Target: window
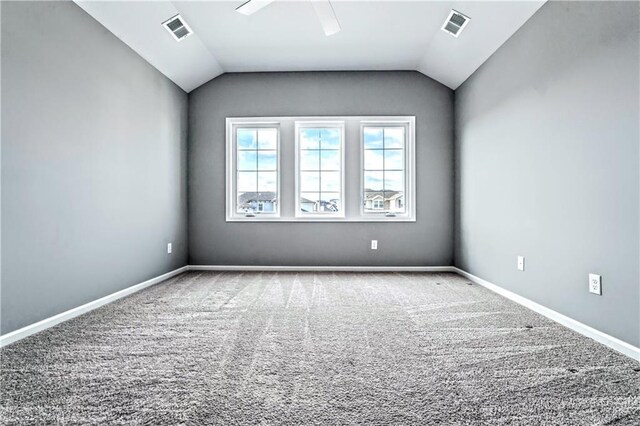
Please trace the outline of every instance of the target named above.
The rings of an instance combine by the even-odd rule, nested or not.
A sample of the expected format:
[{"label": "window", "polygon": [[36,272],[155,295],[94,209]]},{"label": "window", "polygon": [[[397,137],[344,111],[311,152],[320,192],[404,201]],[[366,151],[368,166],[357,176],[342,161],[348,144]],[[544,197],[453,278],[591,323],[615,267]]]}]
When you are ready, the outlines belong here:
[{"label": "window", "polygon": [[407,124],[398,124],[373,123],[362,125],[363,166],[363,179],[362,196],[363,214],[373,214],[377,215],[384,214],[388,217],[392,217],[405,214],[405,203],[407,180],[406,142]]},{"label": "window", "polygon": [[266,216],[277,217],[279,213],[279,127],[260,123],[248,125],[234,125],[231,129],[232,136],[231,157],[228,161],[228,166],[233,170],[234,176],[228,189],[232,191],[232,201],[229,206],[228,216],[249,218],[258,216]]},{"label": "window", "polygon": [[384,117],[347,116],[343,117],[264,117],[226,118],[226,201],[225,208],[227,221],[291,221],[323,221],[382,222],[415,221],[415,117]]},{"label": "window", "polygon": [[305,122],[296,122],[296,153],[297,157],[296,196],[296,217],[344,217],[343,198],[343,145],[344,123]]}]

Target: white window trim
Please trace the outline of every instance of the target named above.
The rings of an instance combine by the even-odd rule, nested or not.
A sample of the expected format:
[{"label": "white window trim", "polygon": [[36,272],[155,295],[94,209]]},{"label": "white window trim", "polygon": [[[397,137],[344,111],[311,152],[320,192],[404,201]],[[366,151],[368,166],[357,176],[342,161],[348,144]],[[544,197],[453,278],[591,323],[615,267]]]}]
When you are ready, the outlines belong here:
[{"label": "white window trim", "polygon": [[[388,223],[416,221],[416,184],[415,163],[416,123],[415,116],[313,116],[296,117],[292,116],[269,117],[254,117],[226,118],[226,192],[225,208],[227,222],[347,222],[359,223],[380,222]],[[296,122],[311,122],[316,123],[320,121],[335,123],[339,122],[344,123],[342,146],[342,176],[343,216],[296,216],[298,191],[298,182],[287,183],[286,191],[294,191],[294,194],[284,195],[282,189],[282,154],[290,148],[284,149],[282,143],[284,130],[285,134],[284,141],[295,145],[297,138]],[[403,124],[407,126],[405,146],[406,151],[405,156],[407,181],[405,191],[405,213],[390,218],[378,212],[364,213],[364,160],[363,125],[385,126]],[[278,178],[277,213],[262,213],[250,218],[236,212],[235,185],[236,162],[235,157],[235,127],[276,127],[278,132],[277,144]],[[288,153],[285,167],[292,167],[292,178],[297,181],[298,177],[298,149],[294,146],[293,158],[289,159]],[[347,170],[346,158],[357,151],[360,159],[353,159],[349,169],[360,166],[354,173]],[[353,135],[359,131],[359,140],[347,140],[345,135]],[[294,205],[284,205],[282,199],[293,201]],[[348,145],[359,144],[355,149]],[[354,205],[353,196],[358,199]],[[295,134],[289,135],[289,130]],[[288,163],[292,160],[295,164]]]},{"label": "white window trim", "polygon": [[[270,119],[262,120],[254,118],[226,118],[226,198],[225,202],[226,206],[226,215],[227,221],[245,221],[249,222],[262,221],[280,221],[282,208],[281,203],[281,148],[280,144],[281,132],[279,121]],[[276,128],[277,134],[276,144],[277,160],[277,187],[276,208],[276,212],[257,212],[253,215],[249,215],[237,212],[236,182],[237,170],[236,132],[238,128]]]},{"label": "white window trim", "polygon": [[[344,220],[346,216],[345,183],[345,121],[328,121],[322,118],[300,121],[296,121],[294,126],[295,136],[295,207],[295,218],[318,221],[333,220],[340,219]],[[305,213],[300,210],[300,151],[300,142],[299,140],[300,130],[305,128],[339,128],[341,133],[340,150],[341,161],[340,178],[340,185],[341,207],[340,212],[310,213]]]},{"label": "white window trim", "polygon": [[[360,151],[360,214],[364,221],[369,222],[389,222],[412,221],[416,221],[416,190],[415,161],[415,116],[410,116],[406,117],[373,117],[365,119],[360,122],[360,133],[359,137]],[[364,175],[365,171],[364,162],[364,127],[398,127],[402,125],[405,129],[405,195],[404,199],[405,213],[389,215],[387,212],[374,212],[365,210],[365,203],[364,194],[365,190]]]}]

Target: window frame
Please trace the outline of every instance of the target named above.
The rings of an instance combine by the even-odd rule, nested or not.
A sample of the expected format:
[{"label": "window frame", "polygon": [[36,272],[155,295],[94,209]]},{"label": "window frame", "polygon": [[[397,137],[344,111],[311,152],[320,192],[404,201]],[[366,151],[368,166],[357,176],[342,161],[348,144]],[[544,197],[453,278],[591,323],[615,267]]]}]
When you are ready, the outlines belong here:
[{"label": "window frame", "polygon": [[[360,133],[359,137],[360,151],[360,184],[359,188],[360,210],[360,216],[367,222],[391,222],[412,221],[416,221],[416,214],[415,201],[416,197],[415,154],[415,116],[410,116],[406,117],[386,117],[366,118],[360,121]],[[366,211],[365,184],[365,155],[364,132],[365,127],[376,127],[380,128],[391,127],[400,127],[404,128],[405,139],[404,144],[404,181],[405,185],[404,192],[404,213],[394,214],[384,211],[384,198],[382,211]]]},{"label": "window frame", "polygon": [[[294,135],[295,141],[294,145],[295,165],[295,187],[294,215],[295,219],[303,221],[331,221],[339,220],[344,221],[346,217],[345,182],[345,120],[327,120],[322,118],[312,119],[296,120],[294,124]],[[340,186],[341,208],[339,212],[325,212],[305,213],[300,210],[301,176],[302,171],[300,167],[301,160],[300,135],[300,130],[306,128],[339,128],[340,132]],[[321,173],[323,171],[317,170]]]},{"label": "window frame", "polygon": [[[226,190],[226,197],[225,204],[227,221],[245,221],[249,222],[262,221],[276,221],[280,220],[282,211],[281,172],[281,122],[272,119],[262,120],[255,118],[246,119],[238,118],[233,119],[227,118],[226,123],[226,178],[225,182]],[[253,215],[244,214],[237,211],[237,203],[238,203],[236,190],[237,184],[237,129],[259,129],[261,128],[272,128],[276,129],[276,152],[277,164],[276,177],[277,181],[276,190],[276,212],[255,211]]]},{"label": "window frame", "polygon": [[[227,117],[225,123],[226,161],[224,173],[225,177],[225,204],[226,222],[300,222],[348,222],[359,223],[382,222],[390,223],[399,222],[416,222],[416,116],[380,116],[272,116],[250,117]],[[320,123],[342,124],[341,175],[342,213],[337,215],[323,213],[319,214],[301,214],[297,210],[299,202],[299,156],[297,123],[311,123],[316,126]],[[364,126],[380,127],[406,125],[405,136],[405,213],[389,217],[379,212],[364,212]],[[237,175],[236,128],[261,128],[259,127],[277,128],[277,213],[261,213],[250,216],[236,212],[237,201],[235,192]]]}]

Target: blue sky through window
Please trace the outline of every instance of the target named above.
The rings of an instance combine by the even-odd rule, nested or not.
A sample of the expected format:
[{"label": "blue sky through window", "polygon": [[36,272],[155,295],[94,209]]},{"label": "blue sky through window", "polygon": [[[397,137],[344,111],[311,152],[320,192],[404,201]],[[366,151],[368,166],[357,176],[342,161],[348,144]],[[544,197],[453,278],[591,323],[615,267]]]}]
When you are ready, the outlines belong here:
[{"label": "blue sky through window", "polygon": [[341,212],[341,201],[342,157],[341,153],[342,145],[342,128],[300,128],[299,133],[300,203],[299,210],[305,212]]},{"label": "blue sky through window", "polygon": [[[384,211],[404,211],[404,203],[401,198],[404,192],[405,166],[404,146],[405,132],[404,127],[364,127],[363,132],[364,158],[364,200],[365,210],[380,210],[380,202],[384,202]],[[379,201],[374,205],[374,199]]]},{"label": "blue sky through window", "polygon": [[[278,134],[276,128],[238,128],[236,135],[236,154],[237,182],[236,186],[238,205],[238,212],[254,212],[258,203],[262,203],[263,211],[275,212],[277,204],[278,176],[277,170],[278,166]],[[269,205],[264,209],[265,203]]]}]

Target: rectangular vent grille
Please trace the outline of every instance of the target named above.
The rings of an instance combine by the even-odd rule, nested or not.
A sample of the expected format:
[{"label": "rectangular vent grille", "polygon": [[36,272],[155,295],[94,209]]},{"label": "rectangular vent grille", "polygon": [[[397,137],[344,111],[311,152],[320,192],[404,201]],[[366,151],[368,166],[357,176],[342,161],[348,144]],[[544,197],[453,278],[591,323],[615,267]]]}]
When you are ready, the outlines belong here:
[{"label": "rectangular vent grille", "polygon": [[442,30],[450,34],[457,38],[467,24],[469,22],[470,18],[454,10],[452,10],[443,25]]},{"label": "rectangular vent grille", "polygon": [[180,15],[175,15],[175,16],[166,21],[162,24],[167,30],[173,36],[175,40],[180,41],[192,34],[192,30],[181,17]]}]

